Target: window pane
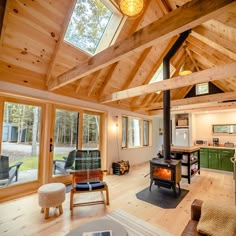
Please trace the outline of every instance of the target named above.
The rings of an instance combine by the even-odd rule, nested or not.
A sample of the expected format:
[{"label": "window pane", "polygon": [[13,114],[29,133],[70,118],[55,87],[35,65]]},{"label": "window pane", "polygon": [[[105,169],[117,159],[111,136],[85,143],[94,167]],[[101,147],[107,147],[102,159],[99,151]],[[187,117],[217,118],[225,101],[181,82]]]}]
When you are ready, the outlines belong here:
[{"label": "window pane", "polygon": [[149,121],[145,121],[145,119],[143,125],[144,123],[144,137],[143,144],[144,146],[148,146],[149,144]]},{"label": "window pane", "polygon": [[69,25],[64,38],[66,41],[83,50],[91,54],[94,54],[103,36],[109,22],[113,14],[100,0],[77,0]]},{"label": "window pane", "polygon": [[138,119],[133,118],[129,118],[129,122],[128,126],[129,132],[129,147],[137,147],[141,146],[141,121]]},{"label": "window pane", "polygon": [[53,174],[56,175],[60,175],[67,174],[67,172],[66,171],[72,167],[75,161],[71,159],[71,155],[69,155],[71,151],[76,149],[77,145],[78,135],[78,130],[77,126],[78,120],[78,114],[79,113],[70,111],[57,109],[56,112],[55,120],[54,135],[54,157]]},{"label": "window pane", "polygon": [[207,83],[203,83],[199,84],[196,85],[196,95],[208,94],[209,92],[209,86],[208,81]]},{"label": "window pane", "polygon": [[100,116],[96,115],[87,114],[83,114],[83,133],[82,148],[85,149],[99,149],[100,133]]},{"label": "window pane", "polygon": [[2,138],[2,146],[1,155],[6,156],[3,158],[1,158],[0,169],[0,187],[6,187],[9,185],[17,184],[37,180],[38,178],[38,168],[39,156],[40,136],[41,112],[41,107],[14,103],[5,102],[4,107],[4,114]]},{"label": "window pane", "polygon": [[127,124],[128,118],[126,117],[122,117],[122,148],[123,148],[127,147]]}]

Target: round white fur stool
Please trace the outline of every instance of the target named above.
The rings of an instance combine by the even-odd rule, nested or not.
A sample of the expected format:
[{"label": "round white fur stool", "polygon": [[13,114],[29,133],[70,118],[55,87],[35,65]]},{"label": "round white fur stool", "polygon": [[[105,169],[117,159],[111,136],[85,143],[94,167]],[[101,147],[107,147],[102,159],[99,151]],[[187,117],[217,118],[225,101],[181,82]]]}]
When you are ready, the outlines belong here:
[{"label": "round white fur stool", "polygon": [[42,206],[41,213],[44,213],[45,211],[45,219],[49,218],[49,209],[50,207],[54,207],[59,208],[59,211],[60,215],[63,214],[62,203],[64,202],[65,198],[65,185],[62,183],[51,183],[43,185],[38,189],[38,200],[39,206]]}]

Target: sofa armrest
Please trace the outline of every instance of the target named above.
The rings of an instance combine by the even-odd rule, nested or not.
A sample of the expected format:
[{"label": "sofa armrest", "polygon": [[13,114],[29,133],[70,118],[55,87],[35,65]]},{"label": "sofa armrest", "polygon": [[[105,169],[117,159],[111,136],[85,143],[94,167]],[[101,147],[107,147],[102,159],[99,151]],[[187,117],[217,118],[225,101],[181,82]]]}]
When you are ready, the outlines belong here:
[{"label": "sofa armrest", "polygon": [[191,207],[191,219],[197,221],[199,221],[201,214],[201,209],[203,202],[202,200],[196,199],[195,199],[192,204]]}]

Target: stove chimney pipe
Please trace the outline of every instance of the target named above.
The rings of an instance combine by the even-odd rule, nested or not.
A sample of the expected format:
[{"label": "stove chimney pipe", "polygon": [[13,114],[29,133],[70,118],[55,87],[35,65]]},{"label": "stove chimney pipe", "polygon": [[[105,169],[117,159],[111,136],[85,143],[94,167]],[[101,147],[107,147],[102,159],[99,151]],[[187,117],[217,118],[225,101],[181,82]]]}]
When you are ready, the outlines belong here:
[{"label": "stove chimney pipe", "polygon": [[[164,143],[163,150],[164,158],[166,161],[171,160],[171,139],[170,120],[171,122],[170,115],[170,90],[165,90],[163,93],[163,121],[164,133],[163,135],[164,139]],[[184,31],[186,32],[181,33],[179,37],[167,54],[164,58],[163,61],[163,80],[171,78],[170,77],[170,60],[171,58],[177,51],[181,46],[188,36],[190,34],[191,30]]]}]

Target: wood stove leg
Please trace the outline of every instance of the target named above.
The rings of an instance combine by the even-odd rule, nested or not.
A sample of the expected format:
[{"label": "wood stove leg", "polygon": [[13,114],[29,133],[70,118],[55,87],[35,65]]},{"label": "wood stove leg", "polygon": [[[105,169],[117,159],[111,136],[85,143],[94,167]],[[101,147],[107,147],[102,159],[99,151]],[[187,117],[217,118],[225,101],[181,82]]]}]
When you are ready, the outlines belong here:
[{"label": "wood stove leg", "polygon": [[180,183],[178,183],[179,190],[179,194],[181,194],[181,192]]},{"label": "wood stove leg", "polygon": [[174,192],[174,196],[177,197],[176,190],[176,185],[173,185],[172,187]]},{"label": "wood stove leg", "polygon": [[149,189],[149,191],[151,191],[152,183],[153,185],[153,180],[151,178]]}]

